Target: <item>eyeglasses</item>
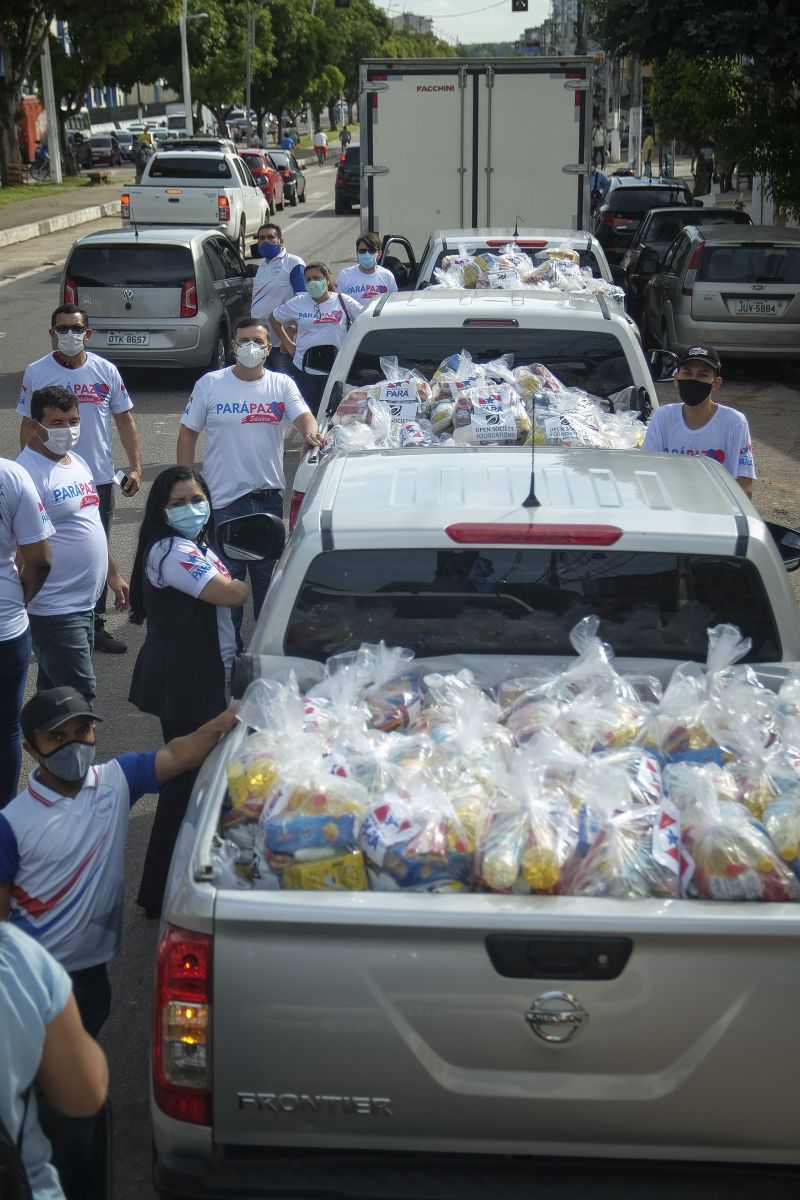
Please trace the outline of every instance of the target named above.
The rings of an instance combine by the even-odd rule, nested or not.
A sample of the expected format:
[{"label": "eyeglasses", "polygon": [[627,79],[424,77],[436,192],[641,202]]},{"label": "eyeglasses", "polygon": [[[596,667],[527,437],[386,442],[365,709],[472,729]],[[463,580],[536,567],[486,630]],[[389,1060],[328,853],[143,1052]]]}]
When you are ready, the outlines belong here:
[{"label": "eyeglasses", "polygon": [[69,325],[67,326],[55,326],[53,331],[57,334],[61,334],[70,332],[78,334],[82,334],[86,332],[86,327],[82,325]]}]

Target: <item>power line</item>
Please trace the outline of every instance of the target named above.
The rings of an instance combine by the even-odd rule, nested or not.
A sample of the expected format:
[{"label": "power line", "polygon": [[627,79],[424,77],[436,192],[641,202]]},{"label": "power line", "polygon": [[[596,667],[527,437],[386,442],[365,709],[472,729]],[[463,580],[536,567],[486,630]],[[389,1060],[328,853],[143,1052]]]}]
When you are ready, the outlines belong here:
[{"label": "power line", "polygon": [[499,0],[499,2],[476,9],[452,14],[438,14],[433,17],[434,22],[450,19],[459,19],[463,17],[480,13],[501,7],[506,7],[507,0]]}]

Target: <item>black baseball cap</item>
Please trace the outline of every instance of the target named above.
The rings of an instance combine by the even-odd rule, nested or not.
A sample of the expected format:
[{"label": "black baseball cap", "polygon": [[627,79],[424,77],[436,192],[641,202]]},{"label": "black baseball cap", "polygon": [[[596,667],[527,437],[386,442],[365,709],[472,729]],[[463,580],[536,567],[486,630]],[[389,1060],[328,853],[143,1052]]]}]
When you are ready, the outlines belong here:
[{"label": "black baseball cap", "polygon": [[20,722],[24,736],[28,738],[34,731],[50,732],[71,718],[78,716],[87,716],[96,721],[103,720],[93,712],[90,702],[73,687],[64,686],[39,691],[21,709]]},{"label": "black baseball cap", "polygon": [[707,344],[697,344],[688,348],[686,352],[680,356],[678,363],[678,368],[690,361],[701,361],[712,367],[718,374],[721,369],[721,362],[718,354],[714,347]]}]

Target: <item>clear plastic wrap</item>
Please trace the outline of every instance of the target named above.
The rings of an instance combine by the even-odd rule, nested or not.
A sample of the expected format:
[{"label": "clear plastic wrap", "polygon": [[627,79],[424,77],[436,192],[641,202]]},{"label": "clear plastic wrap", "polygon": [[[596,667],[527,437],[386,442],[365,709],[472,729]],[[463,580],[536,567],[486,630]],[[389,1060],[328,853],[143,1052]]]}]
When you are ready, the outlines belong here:
[{"label": "clear plastic wrap", "polygon": [[[662,808],[636,806],[627,811],[616,813],[602,826],[585,856],[573,860],[572,869],[565,877],[562,891],[569,895],[638,899],[653,897],[675,898],[679,896],[680,855],[677,819]],[[663,836],[665,828],[675,840],[674,845]]]}]

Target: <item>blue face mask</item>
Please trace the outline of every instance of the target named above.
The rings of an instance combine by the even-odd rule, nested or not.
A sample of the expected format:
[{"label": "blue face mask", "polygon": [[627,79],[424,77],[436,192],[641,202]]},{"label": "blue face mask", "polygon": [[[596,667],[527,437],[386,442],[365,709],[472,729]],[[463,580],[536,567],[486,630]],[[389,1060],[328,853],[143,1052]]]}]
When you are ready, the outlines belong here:
[{"label": "blue face mask", "polygon": [[358,252],[358,261],[361,267],[369,270],[375,267],[377,260],[377,254],[374,252]]},{"label": "blue face mask", "polygon": [[258,252],[261,257],[266,260],[272,260],[280,254],[282,247],[280,244],[267,242],[266,241],[258,244]]},{"label": "blue face mask", "polygon": [[187,504],[178,507],[165,509],[167,523],[178,533],[193,540],[207,523],[210,515],[210,507],[207,501]]}]

